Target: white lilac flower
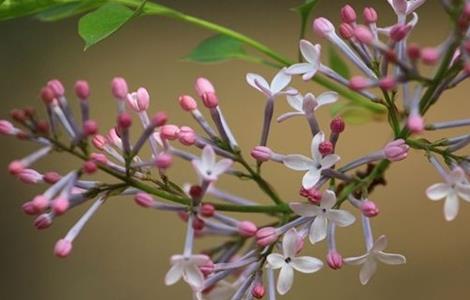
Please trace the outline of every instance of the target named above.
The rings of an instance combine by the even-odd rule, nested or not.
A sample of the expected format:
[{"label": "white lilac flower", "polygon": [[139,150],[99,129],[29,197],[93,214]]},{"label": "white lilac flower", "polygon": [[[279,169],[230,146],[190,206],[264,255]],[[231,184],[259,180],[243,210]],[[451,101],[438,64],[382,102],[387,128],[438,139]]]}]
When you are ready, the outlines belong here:
[{"label": "white lilac flower", "polygon": [[393,9],[399,18],[403,18],[412,13],[419,7],[424,4],[426,0],[387,0],[390,5]]},{"label": "white lilac flower", "polygon": [[206,145],[202,151],[201,157],[196,159],[192,160],[193,167],[203,180],[210,182],[216,181],[220,175],[229,170],[233,163],[233,161],[229,159],[222,159],[217,162],[216,159],[216,155],[213,149],[210,145]]},{"label": "white lilac flower", "polygon": [[308,80],[312,78],[320,68],[320,63],[321,45],[319,44],[314,45],[306,40],[301,40],[299,44],[299,48],[303,57],[305,62],[295,64],[286,69],[286,73],[293,75],[302,75],[303,80]]},{"label": "white lilac flower", "polygon": [[165,277],[165,285],[172,285],[179,281],[182,277],[193,289],[198,290],[203,289],[204,280],[204,276],[198,267],[204,266],[210,260],[208,256],[204,255],[192,255],[188,256],[180,255],[173,255],[171,258],[171,267]]},{"label": "white lilac flower", "polygon": [[289,118],[297,116],[303,116],[307,114],[311,114],[320,107],[329,104],[336,102],[338,98],[338,93],[331,91],[323,93],[316,97],[312,94],[308,93],[304,96],[300,94],[294,95],[288,95],[287,98],[288,104],[296,111],[286,113],[278,117],[277,121],[281,122]]},{"label": "white lilac flower", "polygon": [[328,190],[323,193],[319,206],[307,203],[290,203],[289,206],[297,215],[305,217],[315,217],[315,218],[311,225],[309,232],[309,239],[312,244],[321,241],[326,238],[328,222],[331,222],[338,226],[343,227],[348,226],[355,222],[355,217],[349,212],[344,210],[334,209],[333,208],[336,203],[336,194],[332,191]]},{"label": "white lilac flower", "polygon": [[296,257],[296,254],[300,237],[294,227],[288,231],[286,233],[283,238],[282,243],[283,254],[272,253],[267,256],[268,267],[274,269],[280,269],[277,284],[277,290],[279,294],[283,295],[287,293],[292,286],[294,278],[294,270],[304,273],[313,273],[321,269],[323,265],[322,261],[313,257],[304,256]]},{"label": "white lilac flower", "polygon": [[319,150],[319,145],[325,140],[325,136],[323,132],[317,133],[312,140],[311,149],[312,159],[305,156],[296,154],[290,155],[286,155],[283,160],[284,165],[289,168],[298,171],[307,171],[302,180],[302,185],[305,189],[309,189],[313,187],[319,180],[321,176],[321,172],[326,169],[330,168],[337,163],[340,159],[339,155],[334,154],[330,154],[323,157]]},{"label": "white lilac flower", "polygon": [[445,183],[437,183],[432,185],[426,190],[426,194],[429,199],[435,201],[440,200],[445,198],[444,211],[445,220],[450,221],[454,220],[458,213],[459,207],[459,197],[466,201],[470,203],[470,185],[467,179],[466,179],[464,171],[460,168],[456,167],[448,174]]},{"label": "white lilac flower", "polygon": [[287,88],[287,87],[291,80],[291,75],[286,73],[286,68],[283,68],[276,74],[269,85],[266,79],[259,75],[254,73],[248,73],[246,76],[246,80],[248,84],[258,90],[264,94],[269,98],[273,98],[279,95],[284,94],[297,94],[297,91],[295,89]]},{"label": "white lilac flower", "polygon": [[377,261],[381,262],[385,264],[394,265],[406,264],[406,259],[403,255],[383,252],[383,251],[387,246],[387,239],[385,235],[381,235],[375,242],[368,252],[362,256],[356,257],[345,258],[344,260],[347,264],[354,265],[362,265],[359,276],[361,284],[366,285],[375,273],[377,269]]}]

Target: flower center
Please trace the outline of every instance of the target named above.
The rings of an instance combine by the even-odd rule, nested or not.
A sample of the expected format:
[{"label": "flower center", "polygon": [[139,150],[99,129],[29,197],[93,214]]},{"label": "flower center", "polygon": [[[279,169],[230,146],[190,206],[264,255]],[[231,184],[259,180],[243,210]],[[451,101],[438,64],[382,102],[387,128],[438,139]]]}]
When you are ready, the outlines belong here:
[{"label": "flower center", "polygon": [[285,262],[288,263],[292,262],[291,261],[291,259],[292,258],[289,257],[285,258]]}]

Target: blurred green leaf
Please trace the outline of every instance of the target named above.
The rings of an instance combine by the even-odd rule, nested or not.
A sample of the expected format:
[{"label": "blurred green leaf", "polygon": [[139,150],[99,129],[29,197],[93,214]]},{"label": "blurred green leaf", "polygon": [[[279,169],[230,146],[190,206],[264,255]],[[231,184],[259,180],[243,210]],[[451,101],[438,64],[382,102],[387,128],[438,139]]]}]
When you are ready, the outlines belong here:
[{"label": "blurred green leaf", "polygon": [[109,36],[118,30],[126,23],[133,18],[135,12],[125,6],[115,3],[109,3],[102,6],[96,10],[82,17],[79,22],[79,34],[85,42],[85,50]]},{"label": "blurred green leaf", "polygon": [[48,22],[57,21],[66,18],[81,14],[96,8],[103,4],[104,1],[89,0],[87,1],[83,1],[69,2],[49,7],[37,14],[36,16],[39,20]]},{"label": "blurred green leaf", "polygon": [[345,61],[343,59],[337,52],[334,48],[330,46],[328,49],[329,59],[329,67],[342,76],[347,79],[349,79],[351,75],[350,74],[349,68]]},{"label": "blurred green leaf", "polygon": [[344,120],[348,123],[357,125],[365,123],[383,118],[383,116],[375,113],[368,109],[351,103],[345,102],[339,102],[332,105],[331,110],[331,114],[335,116],[337,115],[342,116]]},{"label": "blurred green leaf", "polygon": [[208,63],[221,61],[230,59],[246,57],[246,53],[243,47],[243,43],[228,36],[220,34],[209,37],[206,39],[199,43],[195,49],[193,49],[191,53],[185,57],[185,59],[191,61],[195,62]]},{"label": "blurred green leaf", "polygon": [[[0,20],[6,20],[26,16],[38,13],[51,7],[55,6],[64,2],[65,1],[53,0],[6,0],[1,2],[0,7]],[[76,1],[69,1],[72,2],[78,2]]]},{"label": "blurred green leaf", "polygon": [[297,12],[299,15],[301,19],[300,35],[300,39],[302,39],[305,35],[305,30],[311,13],[319,1],[320,0],[305,0],[305,2],[299,6],[292,8],[292,10]]}]

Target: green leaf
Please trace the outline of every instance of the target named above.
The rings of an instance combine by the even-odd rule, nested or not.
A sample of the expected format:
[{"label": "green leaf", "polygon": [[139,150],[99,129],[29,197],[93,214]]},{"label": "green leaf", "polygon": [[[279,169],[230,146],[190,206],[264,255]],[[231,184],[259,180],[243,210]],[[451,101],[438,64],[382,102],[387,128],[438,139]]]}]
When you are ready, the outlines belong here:
[{"label": "green leaf", "polygon": [[349,79],[351,75],[350,74],[349,68],[345,61],[343,59],[337,52],[334,48],[330,46],[328,50],[329,56],[329,67],[342,76],[347,79]]},{"label": "green leaf", "polygon": [[292,10],[297,12],[299,15],[301,19],[300,34],[300,39],[303,39],[305,35],[305,32],[309,17],[314,8],[317,4],[319,0],[305,0],[305,2],[301,5],[294,8]]},{"label": "green leaf", "polygon": [[85,42],[85,50],[106,38],[118,30],[126,23],[134,17],[134,11],[133,11],[125,6],[115,3],[109,3],[102,6],[96,10],[82,17],[79,22],[79,34]]},{"label": "green leaf", "polygon": [[22,17],[38,13],[44,10],[57,5],[61,2],[57,0],[7,0],[1,2],[0,7],[0,20],[5,20]]},{"label": "green leaf", "polygon": [[246,57],[247,55],[243,48],[243,43],[235,39],[228,36],[222,34],[218,34],[208,38],[199,43],[195,49],[193,49],[191,53],[184,58],[189,61],[205,63],[217,62],[230,59]]},{"label": "green leaf", "polygon": [[348,123],[357,125],[365,123],[372,121],[379,120],[383,118],[383,116],[375,113],[366,108],[351,103],[345,102],[340,102],[332,105],[331,110],[331,114],[335,116],[337,115],[342,116],[344,120]]},{"label": "green leaf", "polygon": [[39,20],[49,22],[56,21],[70,17],[87,12],[100,6],[104,1],[87,0],[89,1],[80,1],[64,3],[59,5],[52,6],[40,12],[36,16]]}]

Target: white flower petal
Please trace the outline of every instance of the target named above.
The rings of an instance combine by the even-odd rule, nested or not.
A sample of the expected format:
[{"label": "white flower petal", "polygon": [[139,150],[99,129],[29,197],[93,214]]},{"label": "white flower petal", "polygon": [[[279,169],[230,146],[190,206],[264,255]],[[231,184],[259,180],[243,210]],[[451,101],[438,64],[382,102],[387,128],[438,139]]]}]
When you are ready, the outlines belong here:
[{"label": "white flower petal", "polygon": [[298,63],[291,66],[286,69],[286,73],[287,73],[291,75],[296,75],[314,72],[316,72],[318,68],[315,68],[315,65],[310,63]]},{"label": "white flower petal", "polygon": [[298,116],[302,116],[305,114],[302,112],[288,112],[283,114],[277,118],[277,122],[282,122],[290,118]]},{"label": "white flower petal", "polygon": [[202,266],[209,262],[210,260],[210,258],[206,255],[198,254],[200,255],[193,255],[190,257],[190,261],[196,265],[198,266]]},{"label": "white flower petal", "polygon": [[326,190],[322,195],[320,205],[321,208],[327,209],[331,209],[336,203],[336,196],[334,192],[330,190]]},{"label": "white flower petal", "polygon": [[367,253],[361,256],[355,257],[344,258],[344,262],[350,265],[359,265],[365,263],[365,262],[367,259],[369,254]]},{"label": "white flower petal", "polygon": [[315,135],[312,140],[311,147],[311,153],[313,158],[316,162],[320,162],[322,158],[322,156],[320,152],[319,151],[319,145],[325,140],[325,136],[323,132],[321,131]]},{"label": "white flower petal", "polygon": [[374,243],[373,247],[372,247],[371,251],[382,251],[387,247],[388,241],[387,237],[385,235],[381,235]]},{"label": "white flower petal", "polygon": [[369,257],[365,262],[362,267],[359,275],[360,281],[362,285],[366,285],[369,281],[370,279],[375,273],[377,269],[377,262],[371,257]]},{"label": "white flower petal", "polygon": [[290,265],[296,270],[303,273],[312,273],[316,272],[321,269],[323,265],[323,261],[313,257],[304,256],[300,257],[296,257],[291,259]]},{"label": "white flower petal", "polygon": [[283,68],[275,75],[271,83],[270,88],[272,94],[274,95],[278,93],[286,87],[290,83],[291,79],[291,75],[290,75],[285,72],[287,68]]},{"label": "white flower petal", "polygon": [[444,183],[436,183],[438,184],[434,184],[427,188],[426,193],[426,194],[429,199],[434,201],[439,200],[445,198],[448,194],[450,190],[450,186],[448,184]]},{"label": "white flower petal", "polygon": [[202,289],[204,284],[204,277],[202,273],[198,267],[194,264],[190,263],[192,264],[185,265],[183,277],[184,275],[184,280],[192,287],[198,290]]},{"label": "white flower petal", "polygon": [[313,165],[313,161],[310,159],[302,155],[298,155],[294,154],[295,155],[286,155],[283,160],[284,165],[289,168],[298,171],[302,171],[309,170]]},{"label": "white flower petal", "polygon": [[233,161],[230,159],[222,159],[216,163],[212,171],[213,171],[214,175],[216,176],[220,175],[224,173],[232,167]]},{"label": "white flower petal", "polygon": [[261,76],[257,74],[253,73],[248,73],[246,76],[246,80],[249,85],[260,91],[265,94],[266,94],[266,91],[270,91],[270,88],[268,82]]},{"label": "white flower petal", "polygon": [[460,197],[464,200],[468,202],[470,202],[470,185],[468,184],[457,184],[456,189],[459,196]]},{"label": "white flower petal", "polygon": [[267,256],[267,261],[269,265],[270,268],[274,269],[278,269],[284,266],[285,263],[286,265],[285,258],[283,255],[276,253],[272,253]]},{"label": "white flower petal", "polygon": [[354,223],[355,221],[355,216],[353,215],[349,212],[344,210],[339,210],[333,209],[328,212],[327,217],[330,221],[334,222],[337,226],[344,227],[348,226]]},{"label": "white flower petal", "polygon": [[321,95],[317,96],[317,100],[316,98],[318,104],[316,108],[320,107],[321,106],[333,103],[337,101],[338,99],[338,94],[335,92],[331,91],[320,94]]},{"label": "white flower petal", "polygon": [[289,291],[292,286],[294,278],[294,273],[293,269],[289,264],[285,264],[281,269],[278,277],[277,286],[277,290],[280,295],[284,295]]},{"label": "white flower petal", "polygon": [[201,162],[203,166],[207,169],[212,169],[215,164],[216,156],[214,150],[210,145],[206,145],[203,149],[202,151],[201,158]]},{"label": "white flower petal", "polygon": [[454,184],[462,182],[464,179],[465,181],[465,173],[463,169],[459,167],[456,167],[450,171],[448,175],[448,180],[450,184]]},{"label": "white flower petal", "polygon": [[170,269],[167,273],[165,277],[165,285],[172,285],[179,281],[183,275],[183,264],[179,263],[176,263],[172,265]]},{"label": "white flower petal", "polygon": [[300,112],[303,112],[303,97],[301,94],[298,94],[294,95],[289,95],[286,97],[287,99],[288,104],[294,109]]},{"label": "white flower petal", "polygon": [[321,46],[318,44],[314,45],[308,41],[306,40],[301,40],[299,44],[299,47],[303,57],[305,58],[305,60],[312,64],[319,64],[320,54],[321,50]]},{"label": "white flower petal", "polygon": [[320,163],[322,167],[322,169],[328,169],[330,168],[337,163],[340,159],[340,158],[338,155],[334,154],[330,154],[322,158]]},{"label": "white flower petal", "polygon": [[316,73],[318,69],[315,69],[310,72],[306,73],[302,76],[302,78],[305,82],[306,81],[310,80]]},{"label": "white flower petal", "polygon": [[282,242],[283,253],[285,258],[291,258],[295,257],[297,250],[298,241],[299,237],[295,228],[290,228],[284,235]]},{"label": "white flower petal", "polygon": [[455,191],[452,190],[447,196],[444,206],[444,212],[445,218],[447,221],[451,221],[455,219],[458,213],[459,209],[459,200]]},{"label": "white flower petal", "polygon": [[300,216],[309,217],[313,217],[318,215],[322,213],[321,209],[317,206],[311,204],[294,202],[293,203],[289,203],[289,206],[294,213]]},{"label": "white flower petal", "polygon": [[302,181],[302,185],[305,189],[309,189],[311,188],[320,180],[321,176],[321,170],[317,169],[311,169],[303,176]]},{"label": "white flower petal", "polygon": [[325,217],[321,216],[317,216],[314,220],[310,228],[309,238],[311,243],[314,244],[325,239],[327,234],[327,220]]},{"label": "white flower petal", "polygon": [[387,253],[380,251],[376,253],[376,255],[377,259],[383,263],[391,265],[397,265],[404,264],[406,263],[406,259],[403,255],[391,253]]}]

